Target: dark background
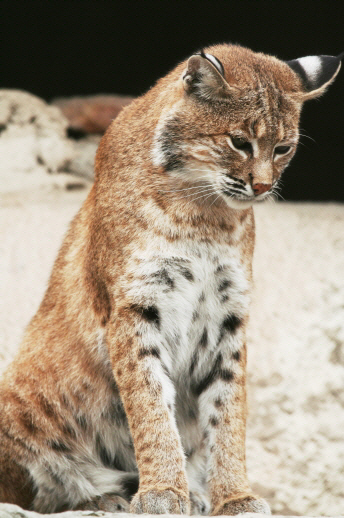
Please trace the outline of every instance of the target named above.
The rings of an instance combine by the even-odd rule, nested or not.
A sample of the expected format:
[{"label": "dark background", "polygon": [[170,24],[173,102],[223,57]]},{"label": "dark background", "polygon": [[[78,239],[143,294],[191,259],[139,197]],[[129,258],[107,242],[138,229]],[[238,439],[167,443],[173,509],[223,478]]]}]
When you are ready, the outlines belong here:
[{"label": "dark background", "polygon": [[[344,50],[344,19],[341,1],[277,0],[174,0],[149,1],[71,0],[60,1],[54,0],[0,0],[0,18],[3,59],[0,87],[24,89],[49,101],[54,97],[106,93],[141,95],[159,78],[194,51],[209,44],[224,42],[236,43],[286,59],[319,54],[337,55]],[[319,101],[309,101],[305,105],[301,122],[302,132],[314,139],[303,137],[297,154],[284,176],[282,196],[287,200],[344,201],[344,147],[343,143],[344,109],[344,66],[335,82]]]}]

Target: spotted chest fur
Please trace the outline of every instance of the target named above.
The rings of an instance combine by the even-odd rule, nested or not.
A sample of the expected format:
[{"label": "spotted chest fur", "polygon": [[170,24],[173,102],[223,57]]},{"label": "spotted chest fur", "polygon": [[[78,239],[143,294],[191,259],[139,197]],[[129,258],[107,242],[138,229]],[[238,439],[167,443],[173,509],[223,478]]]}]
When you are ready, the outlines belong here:
[{"label": "spotted chest fur", "polygon": [[[152,355],[160,358],[174,382],[186,376],[191,381],[204,367],[218,351],[227,350],[232,354],[236,353],[242,341],[241,328],[247,317],[249,304],[250,272],[246,270],[242,263],[237,249],[226,245],[217,245],[206,243],[184,243],[178,247],[165,242],[163,247],[160,243],[143,256],[133,256],[133,266],[127,269],[132,274],[127,293],[135,310],[142,315],[144,322],[139,325],[143,348],[141,355]],[[158,249],[163,249],[163,254],[157,254]]]},{"label": "spotted chest fur", "polygon": [[280,176],[294,154],[298,140],[298,125],[302,102],[322,94],[339,71],[341,57],[314,56],[286,62],[233,45],[218,45],[192,56],[122,111],[103,137],[97,153],[95,182],[86,201],[73,221],[56,260],[44,299],[26,332],[19,353],[0,382],[0,502],[10,502],[42,512],[82,509],[158,514],[196,514],[231,515],[246,512],[270,513],[267,502],[252,492],[246,475],[245,454],[246,398],[246,345],[245,330],[248,318],[254,236],[254,223],[251,205],[268,197],[277,187]]}]

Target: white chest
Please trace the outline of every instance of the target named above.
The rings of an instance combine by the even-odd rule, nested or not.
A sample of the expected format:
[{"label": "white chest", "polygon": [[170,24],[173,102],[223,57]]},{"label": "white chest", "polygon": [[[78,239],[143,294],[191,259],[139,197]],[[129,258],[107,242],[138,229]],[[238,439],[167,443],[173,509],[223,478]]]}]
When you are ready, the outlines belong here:
[{"label": "white chest", "polygon": [[174,371],[180,372],[185,364],[189,364],[195,349],[200,348],[207,352],[204,358],[215,350],[221,340],[223,325],[227,318],[241,320],[246,316],[248,311],[250,286],[248,273],[242,263],[238,249],[224,244],[197,242],[170,243],[165,241],[152,243],[152,248],[138,251],[133,258],[130,268],[131,280],[128,286],[128,294],[133,303],[145,308],[153,308],[159,318],[159,327],[145,326],[142,335],[150,344],[155,343],[159,348],[163,347],[168,353],[168,362]]}]

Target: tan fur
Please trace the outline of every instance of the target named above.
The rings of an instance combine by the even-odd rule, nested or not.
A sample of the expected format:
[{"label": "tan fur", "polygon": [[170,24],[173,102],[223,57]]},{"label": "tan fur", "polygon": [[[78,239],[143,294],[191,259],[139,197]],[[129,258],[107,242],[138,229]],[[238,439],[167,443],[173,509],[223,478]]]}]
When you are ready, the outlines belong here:
[{"label": "tan fur", "polygon": [[[143,335],[156,316],[138,288],[148,279],[138,271],[145,265],[145,254],[190,243],[190,256],[194,246],[225,247],[237,255],[242,273],[250,284],[252,276],[251,266],[254,243],[254,224],[252,208],[234,209],[225,200],[225,195],[210,194],[209,199],[181,196],[182,190],[204,185],[200,166],[214,170],[220,160],[230,163],[231,173],[236,179],[265,186],[276,182],[296,149],[302,89],[301,80],[288,65],[274,58],[237,46],[219,45],[205,50],[222,61],[225,72],[224,79],[212,64],[198,56],[180,64],[145,95],[124,108],[103,137],[97,153],[95,182],[87,199],[71,225],[54,266],[48,288],[40,307],[27,330],[18,355],[3,377],[0,387],[0,500],[44,510],[43,496],[34,498],[35,486],[27,468],[44,461],[48,475],[50,465],[57,465],[63,456],[86,458],[109,413],[112,399],[120,395],[128,421],[140,477],[140,487],[131,504],[132,512],[153,512],[188,513],[190,504],[185,455],[170,404],[166,402],[165,386],[155,376],[143,342]],[[241,347],[219,370],[224,392],[214,402],[215,417],[210,414],[202,440],[205,448],[210,433],[209,484],[213,514],[233,514],[246,511],[268,512],[267,504],[253,494],[247,481],[245,463],[245,432],[246,410],[245,376],[246,366],[245,326],[248,316],[245,309],[236,335]],[[173,140],[176,132],[170,128],[171,146],[182,143],[188,173],[169,172],[154,154],[158,130],[177,113],[177,144]],[[259,140],[259,155],[253,160],[246,160],[229,148],[226,137],[234,132]],[[76,502],[74,508],[116,509],[120,498],[89,493],[89,502]],[[273,146],[282,141],[294,146],[290,154],[275,161],[271,159]],[[192,77],[198,71],[205,77],[198,99]],[[200,399],[201,416],[206,414],[206,404]],[[239,297],[247,297],[245,289]]]}]

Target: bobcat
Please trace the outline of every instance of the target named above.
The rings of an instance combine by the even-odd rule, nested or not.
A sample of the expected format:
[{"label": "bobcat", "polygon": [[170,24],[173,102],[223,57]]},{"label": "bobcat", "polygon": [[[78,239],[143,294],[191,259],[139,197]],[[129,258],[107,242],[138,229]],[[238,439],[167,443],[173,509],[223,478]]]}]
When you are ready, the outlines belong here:
[{"label": "bobcat", "polygon": [[298,140],[298,123],[302,103],[323,93],[339,71],[342,57],[310,56],[287,62],[235,45],[216,45],[193,55],[122,111],[103,137],[97,153],[95,181],[89,196],[72,223],[57,258],[44,299],[26,331],[20,351],[4,375],[0,385],[0,500],[45,513],[73,509],[82,509],[154,513],[233,515],[245,512],[270,512],[268,504],[250,490],[245,467],[245,377],[246,355],[245,329],[248,318],[254,238],[253,204],[268,197],[276,188],[281,174],[295,152]]}]

